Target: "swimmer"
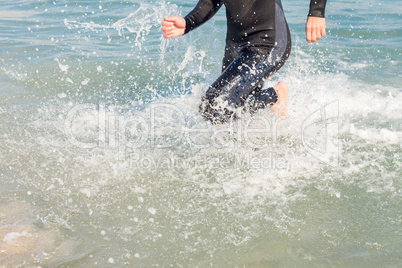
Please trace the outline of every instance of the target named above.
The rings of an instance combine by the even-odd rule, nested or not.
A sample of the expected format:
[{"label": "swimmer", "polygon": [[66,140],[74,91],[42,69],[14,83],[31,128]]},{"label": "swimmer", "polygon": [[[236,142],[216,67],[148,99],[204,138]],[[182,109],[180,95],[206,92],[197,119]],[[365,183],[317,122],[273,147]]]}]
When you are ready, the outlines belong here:
[{"label": "swimmer", "polygon": [[[282,119],[286,119],[287,113],[287,103],[288,87],[286,83],[280,82],[273,87],[263,89],[264,81],[281,68],[290,55],[291,47],[291,40],[289,30],[280,0],[200,0],[195,8],[184,18],[176,16],[164,17],[161,28],[165,38],[177,37],[188,33],[212,18],[224,4],[226,8],[227,28],[226,46],[222,66],[222,73],[208,89],[203,97],[199,108],[202,116],[213,123],[224,123],[235,117],[239,107],[252,113],[263,108],[270,107],[271,111]],[[308,18],[306,24],[306,39],[307,43],[313,43],[325,36],[325,12],[326,0],[311,0]]]}]

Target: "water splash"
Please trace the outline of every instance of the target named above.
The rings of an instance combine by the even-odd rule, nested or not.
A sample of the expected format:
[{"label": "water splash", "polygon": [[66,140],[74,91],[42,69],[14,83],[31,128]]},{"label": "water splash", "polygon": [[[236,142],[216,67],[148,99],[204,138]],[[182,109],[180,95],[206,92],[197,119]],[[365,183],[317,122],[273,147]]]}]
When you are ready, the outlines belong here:
[{"label": "water splash", "polygon": [[[292,56],[284,67],[267,85],[283,79],[290,87],[288,123],[277,123],[267,110],[237,123],[214,127],[207,125],[198,114],[198,105],[202,94],[219,73],[222,51],[211,47],[224,42],[222,23],[209,23],[166,48],[167,42],[163,41],[161,50],[150,48],[145,41],[154,36],[153,45],[161,35],[159,25],[164,9],[161,5],[155,10],[145,3],[134,14],[110,24],[83,23],[67,20],[66,25],[71,31],[47,34],[63,44],[62,34],[70,35],[71,52],[50,50],[39,73],[31,77],[28,63],[23,62],[19,73],[28,74],[24,81],[2,69],[17,87],[23,84],[34,89],[21,97],[11,90],[13,96],[5,99],[1,109],[2,131],[0,149],[2,194],[5,200],[21,199],[33,204],[37,220],[47,226],[41,229],[31,220],[21,220],[33,229],[14,229],[10,227],[0,241],[9,244],[24,238],[33,230],[32,242],[44,231],[56,229],[69,237],[78,238],[81,247],[92,249],[94,253],[73,256],[68,266],[120,265],[137,266],[203,266],[261,266],[314,266],[313,260],[336,266],[345,252],[351,252],[349,260],[381,259],[387,264],[400,255],[397,238],[400,219],[396,208],[400,207],[401,134],[400,123],[402,96],[398,88],[365,84],[335,70],[322,68],[322,60],[315,53],[320,45],[305,50],[296,40]],[[327,133],[330,139],[339,139],[341,154],[337,167],[328,166],[305,150],[302,138],[303,130],[310,133],[305,143],[319,151],[325,136],[324,117],[315,116],[310,128],[302,128],[304,120],[317,112],[324,105],[339,100],[339,120],[327,123],[339,123],[339,132]],[[134,55],[116,60],[116,46],[108,47],[110,54],[91,58],[81,57],[86,45],[76,42],[86,30],[92,56],[94,39],[114,32],[110,38],[135,36],[144,53],[131,53],[131,43],[120,50]],[[361,66],[326,52],[326,58],[349,70]],[[37,254],[34,246],[20,259],[38,256],[38,263],[47,266],[46,255]],[[156,60],[164,49],[174,52],[164,59],[173,63],[160,66]],[[183,80],[190,94],[176,94],[178,85]],[[139,93],[138,101],[132,101],[132,95],[124,95],[120,88]],[[124,100],[105,104],[104,100],[111,94]],[[68,90],[59,91],[64,82],[68,85]],[[52,249],[58,247],[46,235]],[[11,179],[17,186],[6,186]],[[166,93],[147,96],[147,92]],[[83,100],[81,92],[85,92],[89,97]]]},{"label": "water splash", "polygon": [[[130,14],[125,18],[121,19],[110,25],[98,24],[92,21],[88,22],[80,22],[72,20],[64,19],[65,26],[69,29],[81,29],[83,28],[87,30],[94,31],[98,29],[113,29],[117,30],[119,36],[126,36],[125,29],[131,34],[135,34],[135,40],[138,45],[140,50],[142,49],[142,44],[145,38],[150,34],[152,29],[159,28],[164,16],[171,14],[181,15],[176,4],[166,4],[164,1],[155,5],[141,3],[138,9],[134,12]],[[161,50],[164,52],[166,48],[167,42],[161,37]],[[110,35],[108,41],[110,43]]]}]

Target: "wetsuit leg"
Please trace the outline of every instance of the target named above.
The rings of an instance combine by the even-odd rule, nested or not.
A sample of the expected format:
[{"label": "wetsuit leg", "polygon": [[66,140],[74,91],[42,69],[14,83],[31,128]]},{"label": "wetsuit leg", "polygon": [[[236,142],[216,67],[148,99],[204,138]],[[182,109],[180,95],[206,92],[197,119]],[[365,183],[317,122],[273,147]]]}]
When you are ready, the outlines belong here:
[{"label": "wetsuit leg", "polygon": [[224,57],[222,61],[222,72],[221,70],[222,74],[228,66],[237,58],[238,58],[245,49],[245,47],[238,47],[230,46],[226,46],[225,49]]},{"label": "wetsuit leg", "polygon": [[[267,79],[281,68],[289,57],[291,50],[291,38],[289,28],[284,15],[282,6],[280,1],[276,1],[275,20],[276,31],[275,42],[275,47],[269,52],[269,56],[266,60],[268,64],[267,73],[263,79]],[[277,97],[273,89],[274,88],[270,88],[262,90],[263,83],[259,83],[261,84],[251,93],[246,101],[246,105],[249,111],[252,113],[256,112],[259,109],[265,108],[268,104],[272,104],[271,105],[277,101]]]},{"label": "wetsuit leg", "polygon": [[[265,62],[267,55],[266,50],[254,47],[249,47],[244,50],[225,70],[217,80],[210,86],[202,100],[200,107],[200,111],[204,118],[214,123],[221,123],[229,120],[235,113],[236,109],[243,106],[250,94],[252,94],[262,82],[267,73],[267,66]],[[271,89],[268,95],[273,99],[267,101],[270,102],[276,101],[276,92]],[[252,102],[259,103],[262,98],[257,98]]]}]

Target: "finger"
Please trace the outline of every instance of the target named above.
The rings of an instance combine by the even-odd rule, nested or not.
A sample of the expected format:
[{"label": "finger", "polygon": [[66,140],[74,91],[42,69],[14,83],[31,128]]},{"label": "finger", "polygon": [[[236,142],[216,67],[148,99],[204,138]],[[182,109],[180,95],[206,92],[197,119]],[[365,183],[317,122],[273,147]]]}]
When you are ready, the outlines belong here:
[{"label": "finger", "polygon": [[164,36],[173,36],[174,34],[174,30],[170,29],[166,29],[168,30],[164,30],[162,31]]},{"label": "finger", "polygon": [[325,27],[324,25],[321,29],[321,36],[325,36],[326,34]]},{"label": "finger", "polygon": [[166,39],[170,38],[171,36],[172,38],[172,33],[168,32],[164,32],[163,34]]},{"label": "finger", "polygon": [[174,27],[170,26],[163,26],[161,27],[162,31],[169,31],[174,30]]},{"label": "finger", "polygon": [[311,30],[308,28],[306,28],[306,39],[309,44],[311,41]]},{"label": "finger", "polygon": [[176,17],[166,17],[165,16],[164,21],[171,22],[173,23],[177,21],[178,18]]},{"label": "finger", "polygon": [[172,22],[164,21],[161,22],[162,26],[171,26],[174,24]]},{"label": "finger", "polygon": [[170,33],[166,34],[164,34],[164,37],[167,39],[174,37],[174,35]]},{"label": "finger", "polygon": [[170,32],[169,32],[166,34],[167,38],[170,38],[175,36],[173,31],[172,31]]},{"label": "finger", "polygon": [[311,32],[311,42],[314,43],[317,39],[316,35],[316,31],[313,29]]},{"label": "finger", "polygon": [[316,34],[316,39],[317,41],[321,39],[321,30],[319,29],[317,29]]}]

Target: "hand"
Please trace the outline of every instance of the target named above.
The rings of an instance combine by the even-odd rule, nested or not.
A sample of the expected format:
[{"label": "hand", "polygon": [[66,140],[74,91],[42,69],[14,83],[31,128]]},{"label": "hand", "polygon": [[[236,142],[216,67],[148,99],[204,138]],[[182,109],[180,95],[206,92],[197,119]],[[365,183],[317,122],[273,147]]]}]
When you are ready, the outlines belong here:
[{"label": "hand", "polygon": [[163,26],[161,27],[164,37],[168,39],[169,38],[180,36],[184,34],[185,30],[186,23],[184,18],[176,16],[172,16],[174,17],[165,17],[161,24]]},{"label": "hand", "polygon": [[326,35],[325,30],[325,18],[317,17],[313,17],[309,16],[307,20],[306,25],[306,39],[308,43],[313,43],[321,39],[321,37]]}]

